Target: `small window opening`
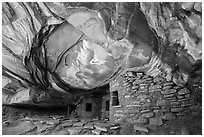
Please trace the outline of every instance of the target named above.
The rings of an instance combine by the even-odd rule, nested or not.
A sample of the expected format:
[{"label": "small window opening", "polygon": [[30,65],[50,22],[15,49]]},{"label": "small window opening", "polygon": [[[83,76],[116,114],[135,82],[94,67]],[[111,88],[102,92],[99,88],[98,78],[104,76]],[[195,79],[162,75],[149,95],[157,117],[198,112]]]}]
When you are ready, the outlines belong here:
[{"label": "small window opening", "polygon": [[109,111],[109,101],[107,101],[105,102],[106,110],[107,111]]},{"label": "small window opening", "polygon": [[112,94],[112,106],[118,106],[119,105],[118,92],[119,91],[113,91]]},{"label": "small window opening", "polygon": [[86,106],[86,111],[91,112],[92,110],[92,103],[87,103]]}]

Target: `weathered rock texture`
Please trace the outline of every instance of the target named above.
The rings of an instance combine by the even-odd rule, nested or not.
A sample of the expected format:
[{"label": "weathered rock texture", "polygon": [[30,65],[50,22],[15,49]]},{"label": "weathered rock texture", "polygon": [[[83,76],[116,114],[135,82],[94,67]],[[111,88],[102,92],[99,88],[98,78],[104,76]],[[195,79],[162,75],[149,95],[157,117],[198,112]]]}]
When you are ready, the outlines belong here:
[{"label": "weathered rock texture", "polygon": [[[195,91],[199,96],[194,97],[200,100],[201,92],[201,77],[197,78],[201,74],[202,58],[202,52],[201,48],[202,42],[202,17],[202,3],[119,3],[70,3],[64,2],[56,3],[36,2],[18,3],[12,2],[8,3],[2,3],[2,44],[3,92],[3,100],[6,104],[10,104],[14,100],[19,103],[35,99],[27,92],[32,90],[34,94],[38,94],[38,90],[44,94],[53,94],[44,98],[44,102],[51,100],[50,96],[65,96],[56,91],[68,93],[67,99],[71,104],[73,98],[73,94],[78,95],[96,92],[96,88],[108,83],[112,79],[125,70],[139,71],[153,77],[164,74],[167,81],[172,81],[178,86],[188,86],[192,93]],[[76,14],[82,13],[86,13],[92,17],[91,21],[83,20],[77,22],[73,21]],[[92,49],[85,49],[82,45],[89,45],[88,40],[93,41]],[[97,28],[96,34],[89,33],[90,25]],[[22,86],[26,94],[22,96],[22,100],[18,98],[22,91]],[[167,98],[173,98],[174,89],[170,95],[161,95]],[[84,65],[76,66],[76,60]],[[138,98],[150,98],[146,95],[142,95]],[[164,85],[158,85],[158,87],[150,87],[153,89]],[[143,85],[142,88],[146,89],[147,85]],[[68,70],[71,66],[74,71]],[[67,40],[72,42],[67,45]],[[103,53],[98,53],[98,48]],[[102,56],[98,62],[98,56]],[[75,53],[79,56],[70,55]],[[177,88],[175,94],[179,93]],[[82,21],[87,22],[82,25]],[[157,104],[165,103],[161,101]],[[141,121],[147,122],[143,118]],[[180,98],[184,97],[181,93]]]},{"label": "weathered rock texture", "polygon": [[185,84],[187,82],[188,76],[192,71],[196,62],[202,59],[202,30],[201,32],[202,24],[202,17],[201,19],[202,11],[201,13],[202,3],[157,3],[151,4],[153,3],[141,3],[141,9],[145,15],[148,23],[155,31],[159,38],[161,45],[161,55],[160,57],[164,63],[166,63],[174,70],[179,70],[173,74],[173,78],[175,83],[179,85]]}]

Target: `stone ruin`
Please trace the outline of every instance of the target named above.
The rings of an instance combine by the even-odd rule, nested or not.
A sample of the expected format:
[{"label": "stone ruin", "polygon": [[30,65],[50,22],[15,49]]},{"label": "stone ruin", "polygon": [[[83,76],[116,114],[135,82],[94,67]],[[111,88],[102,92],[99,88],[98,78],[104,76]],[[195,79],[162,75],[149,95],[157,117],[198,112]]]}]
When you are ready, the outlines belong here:
[{"label": "stone ruin", "polygon": [[130,123],[134,123],[148,125],[146,124],[157,126],[163,124],[162,120],[172,120],[179,116],[184,116],[190,114],[191,109],[190,108],[193,104],[193,100],[191,97],[191,92],[186,88],[175,85],[172,81],[168,81],[160,75],[155,77],[147,76],[142,73],[138,73],[128,72],[120,76],[110,83],[110,121],[114,123],[120,123],[125,122]]},{"label": "stone ruin", "polygon": [[168,81],[161,75],[154,77],[146,75],[142,72],[138,72],[138,73],[130,71],[121,75],[120,75],[110,82],[110,93],[103,96],[93,97],[84,97],[81,103],[77,107],[77,115],[87,118],[91,118],[95,117],[99,118],[109,118],[111,123],[125,123],[147,125],[155,126],[159,126],[163,124],[163,120],[167,121],[176,119],[177,117],[190,115],[192,111],[194,103],[191,92],[185,87],[178,86],[172,81]]},{"label": "stone ruin", "polygon": [[[164,2],[158,3],[135,3],[117,2],[105,3],[101,2],[63,3],[14,3],[4,2],[2,5],[2,73],[2,105],[15,105],[43,107],[60,107],[70,105],[68,108],[68,114],[75,113],[82,117],[90,117],[109,118],[110,122],[115,123],[136,123],[146,125],[162,125],[165,120],[173,120],[180,116],[188,116],[196,111],[196,103],[201,103],[202,95],[202,3],[168,3]],[[108,84],[108,93],[101,95],[93,96],[89,93],[94,93],[101,94],[98,89]],[[128,72],[121,75],[122,70],[134,70],[134,72]],[[170,74],[166,77],[157,74],[161,72]],[[81,104],[75,104],[82,95]],[[200,104],[199,112],[203,106]]]},{"label": "stone ruin", "polygon": [[76,112],[78,116],[85,118],[102,118],[106,119],[109,118],[110,102],[109,104],[110,99],[110,95],[108,94],[104,95],[100,95],[95,97],[93,96],[88,96],[84,97],[79,105],[77,105]]}]

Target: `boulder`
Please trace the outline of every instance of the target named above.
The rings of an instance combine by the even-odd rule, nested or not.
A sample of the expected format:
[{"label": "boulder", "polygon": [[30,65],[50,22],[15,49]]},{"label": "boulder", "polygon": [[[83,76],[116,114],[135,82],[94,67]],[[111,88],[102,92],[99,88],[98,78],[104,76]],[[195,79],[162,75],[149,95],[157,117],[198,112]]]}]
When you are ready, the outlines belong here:
[{"label": "boulder", "polygon": [[56,131],[51,132],[49,135],[70,135],[69,131],[65,128],[66,129],[63,129]]},{"label": "boulder", "polygon": [[10,127],[3,128],[2,133],[4,135],[20,135],[30,131],[34,129],[35,128],[37,127],[34,125],[29,121],[21,121],[23,122],[19,122],[18,125]]},{"label": "boulder", "polygon": [[147,128],[139,125],[135,125],[134,128],[135,131],[140,131],[148,133],[149,131]]},{"label": "boulder", "polygon": [[108,131],[107,128],[108,126],[109,128],[109,125],[104,123],[97,123],[93,125],[95,126],[94,127],[98,130],[106,132]]},{"label": "boulder", "polygon": [[37,126],[37,133],[41,133],[47,130],[48,129],[53,128],[53,125],[43,124],[38,121],[33,124]]},{"label": "boulder", "polygon": [[58,125],[56,129],[59,130],[66,127],[72,127],[73,123],[67,122],[66,121]]},{"label": "boulder", "polygon": [[97,129],[93,129],[95,130],[92,130],[92,134],[93,133],[97,135],[100,135],[101,134],[101,130]]},{"label": "boulder", "polygon": [[46,122],[46,124],[51,125],[55,125],[59,124],[59,120],[53,119],[47,119]]},{"label": "boulder", "polygon": [[82,122],[76,122],[78,123],[74,123],[73,126],[76,127],[81,127],[85,124]]},{"label": "boulder", "polygon": [[194,6],[194,9],[200,12],[202,12],[202,3],[200,2],[196,2]]},{"label": "boulder", "polygon": [[160,118],[162,117],[152,117],[154,118],[149,118],[149,125],[154,126],[161,126],[163,123],[162,119]]},{"label": "boulder", "polygon": [[78,133],[84,128],[82,127],[69,127],[65,129],[67,129],[67,130],[70,134],[71,135],[78,135]]},{"label": "boulder", "polygon": [[28,104],[29,102],[30,100],[31,102],[32,97],[31,99],[30,93],[30,89],[20,89],[16,91],[18,92],[11,98],[11,100],[9,104]]},{"label": "boulder", "polygon": [[94,129],[93,123],[88,123],[84,125],[84,128],[90,129]]},{"label": "boulder", "polygon": [[172,113],[167,113],[161,116],[164,120],[173,120],[177,117]]}]

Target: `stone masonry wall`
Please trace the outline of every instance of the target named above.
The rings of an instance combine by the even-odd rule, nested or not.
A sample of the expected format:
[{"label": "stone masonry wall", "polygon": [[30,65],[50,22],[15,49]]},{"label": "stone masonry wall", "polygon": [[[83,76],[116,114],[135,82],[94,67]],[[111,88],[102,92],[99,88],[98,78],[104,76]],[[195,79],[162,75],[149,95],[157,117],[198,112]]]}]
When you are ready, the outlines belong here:
[{"label": "stone masonry wall", "polygon": [[102,102],[101,113],[101,117],[104,118],[109,118],[109,109],[108,111],[106,107],[108,106],[107,105],[106,102],[108,102],[109,108],[110,110],[110,102],[109,104],[110,99],[110,95],[108,94],[102,97]]},{"label": "stone masonry wall", "polygon": [[[82,103],[77,106],[77,115],[84,118],[90,118],[99,117],[101,114],[101,102],[102,102],[101,98],[97,98],[87,97],[83,99]],[[86,105],[87,103],[91,103],[92,105],[91,111],[86,111]]]},{"label": "stone masonry wall", "polygon": [[186,88],[175,85],[172,81],[168,81],[164,78],[161,75],[153,78],[153,77],[145,75],[141,73],[128,72],[118,77],[110,83],[110,105],[113,101],[113,91],[118,91],[119,105],[110,107],[110,121],[113,123],[121,123],[123,122],[157,126],[162,125],[164,120],[172,120],[179,116],[183,116],[191,114],[191,107],[194,103],[191,97],[191,92]]}]

